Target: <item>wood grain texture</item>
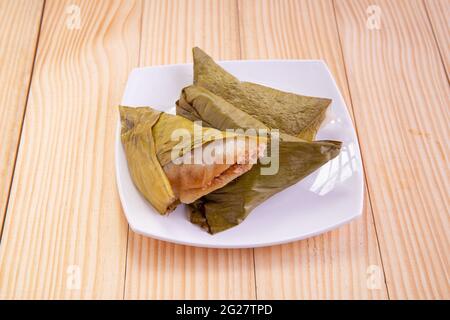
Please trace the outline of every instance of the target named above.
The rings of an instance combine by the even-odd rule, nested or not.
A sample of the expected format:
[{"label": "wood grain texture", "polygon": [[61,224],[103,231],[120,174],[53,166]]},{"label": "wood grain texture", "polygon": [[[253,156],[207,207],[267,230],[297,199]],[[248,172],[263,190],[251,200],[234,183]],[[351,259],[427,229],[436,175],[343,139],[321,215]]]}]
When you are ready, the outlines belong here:
[{"label": "wood grain texture", "polygon": [[447,76],[450,77],[450,10],[450,1],[446,0],[424,0],[428,15],[432,25],[434,34],[440,50],[440,54],[446,68]]},{"label": "wood grain texture", "polygon": [[[122,213],[115,183],[113,150],[117,120],[117,108],[129,72],[138,62],[141,1],[54,1],[46,2],[43,22],[27,110],[0,250],[0,298],[25,298],[123,298],[127,236],[127,224]],[[66,12],[68,5],[79,5],[81,17],[80,29],[70,29],[67,20],[77,10]]]},{"label": "wood grain texture", "polygon": [[[258,299],[364,299],[373,298],[382,299],[387,297],[382,268],[369,200],[366,195],[366,204],[362,218],[336,230],[310,239],[289,244],[267,248],[255,249],[255,267]],[[239,1],[242,57],[250,59],[259,58],[304,59],[323,59],[328,65],[334,75],[349,108],[351,107],[344,65],[342,57],[332,1],[324,0],[278,1],[245,1]],[[371,272],[376,272],[377,284],[367,285]]]},{"label": "wood grain texture", "polygon": [[[99,1],[77,0],[41,0],[0,0],[0,131],[0,229],[6,211],[3,235],[0,244],[0,299],[66,298],[189,299],[213,298],[234,299],[309,299],[316,298],[421,299],[450,298],[449,267],[449,143],[445,140],[449,136],[449,0],[294,0],[272,1],[236,0],[155,0]],[[200,46],[219,59],[246,59],[269,58],[324,59],[330,68],[354,117],[364,161],[369,194],[362,218],[336,230],[313,238],[284,245],[252,250],[222,250],[193,248],[145,238],[128,230],[115,185],[113,153],[118,106],[130,69],[136,66],[189,62],[193,45]],[[376,4],[381,10],[381,30],[369,30],[367,8]],[[81,16],[80,30],[67,29],[69,5],[79,5]],[[39,22],[45,6],[42,27]]]},{"label": "wood grain texture", "polygon": [[[228,250],[193,248],[145,238],[130,231],[127,266],[125,299],[255,299],[254,268],[252,250]],[[237,5],[236,1],[207,1],[180,1],[146,1],[144,5],[141,56],[141,66],[186,62],[192,60],[192,46],[200,46],[219,59],[239,59],[239,47]]]},{"label": "wood grain texture", "polygon": [[[365,162],[368,182],[390,297],[394,299],[420,299],[449,298],[449,183],[448,152],[450,92],[447,79],[432,32],[423,2],[414,0],[344,0],[336,3],[337,16],[355,115],[358,125],[362,151]],[[369,30],[366,26],[367,15],[366,10],[370,5],[377,5],[382,12],[380,30]]]},{"label": "wood grain texture", "polygon": [[0,0],[0,64],[2,69],[0,73],[0,144],[1,148],[0,157],[0,230],[2,230],[9,191],[12,179],[17,148],[19,141],[25,107],[35,53],[43,7],[43,1],[30,1],[24,0],[16,1]]}]

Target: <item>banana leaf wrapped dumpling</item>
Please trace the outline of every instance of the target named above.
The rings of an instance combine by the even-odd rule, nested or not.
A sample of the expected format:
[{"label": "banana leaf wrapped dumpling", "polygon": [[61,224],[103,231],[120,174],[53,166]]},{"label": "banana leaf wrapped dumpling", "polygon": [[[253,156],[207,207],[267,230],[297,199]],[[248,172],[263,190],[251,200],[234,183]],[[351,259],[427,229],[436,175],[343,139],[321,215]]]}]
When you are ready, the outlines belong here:
[{"label": "banana leaf wrapped dumpling", "polygon": [[331,102],[331,99],[306,96],[283,91],[250,82],[242,82],[218,65],[212,58],[199,48],[193,48],[194,71],[194,85],[205,88],[212,93],[222,98],[231,104],[236,108],[241,110],[260,121],[269,127],[279,129],[281,132],[308,140],[313,140],[314,136],[325,117],[326,111]]},{"label": "banana leaf wrapped dumpling", "polygon": [[[249,170],[264,153],[266,146],[266,140],[250,136],[245,136],[197,126],[191,121],[182,117],[160,112],[148,107],[141,107],[137,108],[120,106],[121,125],[121,139],[124,147],[129,169],[133,182],[141,193],[161,215],[171,211],[180,203],[191,203],[206,194],[224,186],[231,181]],[[197,158],[198,151],[201,157]]]},{"label": "banana leaf wrapped dumpling", "polygon": [[[296,183],[339,154],[342,142],[334,141],[308,141],[280,132],[279,139],[278,162],[278,171],[272,175],[261,174],[261,170],[265,166],[260,163],[256,164],[252,169],[225,186],[206,195],[189,205],[191,211],[190,216],[191,222],[199,225],[214,234],[225,230],[237,225],[243,221],[254,208],[275,194]],[[267,125],[249,115],[228,102],[205,89],[197,86],[190,86],[183,89],[181,96],[177,104],[177,113],[189,118],[193,121],[201,119],[206,124],[219,130],[234,129],[269,129]],[[315,136],[317,129],[311,131],[311,135]],[[272,149],[268,145],[267,150]]]}]

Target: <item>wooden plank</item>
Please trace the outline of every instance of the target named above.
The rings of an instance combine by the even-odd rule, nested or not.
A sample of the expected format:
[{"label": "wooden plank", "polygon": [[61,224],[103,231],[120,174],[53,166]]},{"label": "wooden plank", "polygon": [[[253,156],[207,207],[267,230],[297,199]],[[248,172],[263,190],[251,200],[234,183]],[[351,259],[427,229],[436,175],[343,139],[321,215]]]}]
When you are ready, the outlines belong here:
[{"label": "wooden plank", "polygon": [[[139,38],[141,7],[141,1],[64,1],[55,0],[46,2],[38,51],[24,126],[0,252],[0,298],[16,299],[45,298],[123,298],[127,237],[127,224],[123,215],[116,188],[114,170],[114,147],[117,109],[129,71],[138,64]],[[77,11],[81,14],[80,28],[77,30]]]},{"label": "wooden plank", "polygon": [[[255,250],[255,266],[257,282],[257,294],[259,299],[353,299],[386,298],[387,294],[383,278],[382,264],[380,259],[369,200],[366,195],[366,205],[363,217],[337,230],[306,240],[284,245]],[[332,1],[324,0],[296,1],[239,1],[242,58],[324,59],[335,77],[350,109],[350,101]],[[377,282],[368,284],[370,277],[377,277]]]},{"label": "wooden plank", "polygon": [[[225,250],[193,248],[145,238],[130,231],[126,281],[126,299],[251,299],[255,297],[254,271],[252,250]],[[239,59],[239,49],[237,6],[235,1],[187,1],[146,1],[144,7],[141,58],[141,66],[191,61],[191,47],[200,46],[216,57],[222,59]]]},{"label": "wooden plank", "polygon": [[2,68],[0,75],[0,124],[0,145],[2,146],[0,154],[0,230],[2,229],[11,182],[13,176],[14,166],[26,102],[39,31],[43,7],[43,1],[36,1],[30,2],[26,0],[15,1],[1,0],[0,5],[0,61]]},{"label": "wooden plank", "polygon": [[448,77],[450,74],[450,45],[449,41],[450,37],[450,1],[446,0],[425,0],[426,7],[433,29],[434,34],[440,50],[440,54],[445,66]]},{"label": "wooden plank", "polygon": [[[448,163],[449,145],[447,139],[450,135],[449,124],[449,111],[450,93],[446,76],[427,16],[423,2],[414,0],[346,0],[336,2],[337,16],[355,115],[357,121],[370,192],[390,297],[394,299],[422,299],[449,298],[449,244],[449,176]],[[380,30],[367,28],[366,20],[375,18],[376,10],[381,13]],[[366,10],[371,5],[379,6],[368,17]],[[372,19],[368,26],[375,26]]]}]

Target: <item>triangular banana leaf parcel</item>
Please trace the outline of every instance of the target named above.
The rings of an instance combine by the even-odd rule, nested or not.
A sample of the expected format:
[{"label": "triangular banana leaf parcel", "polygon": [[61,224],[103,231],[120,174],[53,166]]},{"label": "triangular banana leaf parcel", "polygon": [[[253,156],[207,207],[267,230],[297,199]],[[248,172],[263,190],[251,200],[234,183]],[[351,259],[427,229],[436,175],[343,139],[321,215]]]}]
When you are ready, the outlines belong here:
[{"label": "triangular banana leaf parcel", "polygon": [[[191,203],[204,195],[221,187],[251,169],[259,157],[263,155],[266,145],[266,140],[251,136],[239,135],[210,128],[196,126],[193,122],[183,117],[163,113],[148,107],[142,107],[138,108],[119,106],[122,127],[121,138],[125,150],[128,166],[133,182],[141,193],[153,206],[161,214],[165,214],[174,209],[179,202],[186,203]],[[209,151],[211,157],[209,162],[205,162],[203,157]],[[195,162],[195,155],[197,151],[201,152],[199,162]],[[184,140],[181,136],[173,136],[178,133],[186,135]]]},{"label": "triangular banana leaf parcel", "polygon": [[325,112],[331,101],[330,99],[306,96],[282,91],[254,83],[246,82],[242,82],[219,66],[212,58],[199,48],[193,48],[194,71],[194,84],[204,88],[227,101],[237,108],[256,118],[271,128],[278,128],[282,132],[308,140],[313,140],[316,132],[321,123],[325,117]]},{"label": "triangular banana leaf parcel", "polygon": [[[192,222],[203,227],[213,234],[230,228],[242,222],[254,208],[273,195],[296,183],[339,154],[342,142],[334,141],[317,141],[313,142],[300,139],[296,137],[281,133],[279,144],[279,171],[274,175],[261,175],[261,164],[255,165],[252,169],[224,187],[206,195],[189,205],[191,212],[190,218]],[[221,130],[232,129],[268,129],[267,125],[249,115],[218,96],[201,87],[191,86],[183,90],[180,99],[177,103],[177,113],[193,120],[202,120],[207,125]],[[311,132],[315,135],[317,128]]]}]

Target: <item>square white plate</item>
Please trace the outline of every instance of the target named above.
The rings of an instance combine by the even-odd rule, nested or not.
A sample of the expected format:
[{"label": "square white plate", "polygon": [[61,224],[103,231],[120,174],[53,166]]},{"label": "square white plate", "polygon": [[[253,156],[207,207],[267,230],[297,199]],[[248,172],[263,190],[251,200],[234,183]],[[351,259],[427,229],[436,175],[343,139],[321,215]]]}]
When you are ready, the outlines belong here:
[{"label": "square white plate", "polygon": [[[364,189],[362,167],[358,142],[350,116],[341,94],[326,64],[322,61],[284,60],[261,60],[257,61],[231,61],[219,62],[223,67],[243,81],[249,81],[300,94],[329,98],[333,100],[325,121],[317,136],[317,140],[324,139],[338,140],[344,142],[340,155],[297,184],[277,194],[259,206],[238,226],[215,235],[211,235],[188,221],[186,208],[183,204],[168,216],[160,216],[140,194],[132,182],[120,138],[120,122],[117,129],[116,148],[116,171],[118,187],[123,208],[130,226],[135,232],[157,239],[194,246],[225,248],[241,248],[267,246],[311,237],[342,225],[362,214]],[[193,80],[192,64],[135,68],[130,75],[122,101],[123,106],[149,106],[165,112],[175,113],[175,103],[179,96],[182,88],[191,84]]]}]

